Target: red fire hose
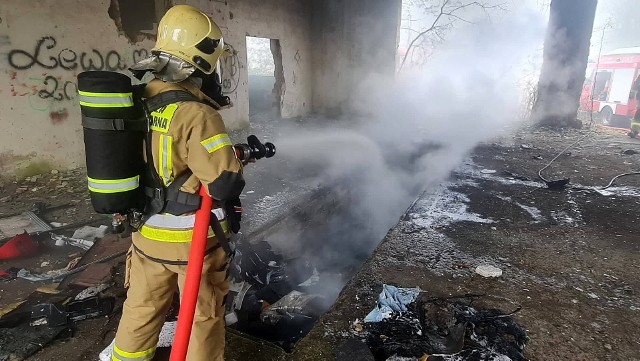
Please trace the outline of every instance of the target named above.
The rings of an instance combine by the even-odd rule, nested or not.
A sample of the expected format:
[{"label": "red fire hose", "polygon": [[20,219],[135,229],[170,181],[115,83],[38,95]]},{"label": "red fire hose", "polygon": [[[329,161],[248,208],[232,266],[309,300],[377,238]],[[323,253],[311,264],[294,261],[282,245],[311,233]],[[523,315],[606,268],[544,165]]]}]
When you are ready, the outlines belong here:
[{"label": "red fire hose", "polygon": [[184,361],[186,358],[192,327],[202,273],[203,264],[211,215],[212,203],[212,199],[201,186],[200,193],[202,200],[200,208],[196,213],[192,239],[186,273],[180,305],[177,324],[170,356],[170,361]]}]

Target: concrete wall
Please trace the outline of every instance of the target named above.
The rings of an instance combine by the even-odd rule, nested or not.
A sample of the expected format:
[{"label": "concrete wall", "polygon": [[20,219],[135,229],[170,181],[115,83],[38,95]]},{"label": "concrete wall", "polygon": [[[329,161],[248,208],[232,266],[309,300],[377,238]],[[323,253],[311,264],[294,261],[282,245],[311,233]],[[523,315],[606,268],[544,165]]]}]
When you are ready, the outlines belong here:
[{"label": "concrete wall", "polygon": [[65,168],[80,165],[84,161],[82,129],[80,123],[80,110],[76,98],[76,75],[86,69],[106,69],[122,71],[147,54],[152,42],[145,40],[132,46],[125,37],[118,35],[118,29],[108,13],[110,3],[106,0],[83,1],[79,0],[40,0],[36,2],[16,0],[4,0],[0,5],[0,117],[2,128],[0,135],[0,176],[15,173],[33,173],[50,168]]},{"label": "concrete wall", "polygon": [[[227,21],[229,42],[238,43],[239,49],[246,49],[246,36],[253,36],[280,40],[281,59],[276,59],[276,66],[281,60],[284,80],[281,99],[281,116],[287,118],[308,115],[312,108],[312,84],[313,80],[312,63],[312,40],[310,22],[311,15],[309,1],[291,0],[228,0],[230,11],[235,16]],[[244,71],[240,72],[240,80],[242,87],[238,93],[244,101],[242,105],[243,114],[248,114],[248,74],[246,70],[247,58],[246,51],[242,51],[239,58]]]},{"label": "concrete wall", "polygon": [[[148,36],[139,36],[133,44],[118,28],[109,13],[111,0],[39,0],[36,7],[32,1],[14,0],[3,0],[0,6],[0,79],[0,119],[3,129],[0,133],[0,176],[28,175],[54,168],[68,168],[84,165],[84,150],[79,108],[76,98],[76,77],[79,72],[90,69],[103,69],[120,71],[128,75],[127,67],[146,56],[155,42]],[[194,0],[173,2],[193,4],[211,15],[222,28],[227,42],[233,46],[237,54],[223,62],[223,87],[236,106],[222,113],[228,127],[232,129],[247,126],[249,121],[247,58],[246,57],[246,35],[280,39],[284,81],[281,109],[283,117],[294,117],[308,114],[312,108],[312,67],[310,9],[307,1],[289,0]],[[157,10],[172,3],[168,0],[155,0]]]},{"label": "concrete wall", "polygon": [[354,89],[368,77],[374,74],[393,76],[395,69],[396,53],[401,13],[402,0],[326,0],[313,2],[313,15],[312,28],[314,51],[314,81],[313,96],[314,112],[339,115],[352,110],[350,106]]}]

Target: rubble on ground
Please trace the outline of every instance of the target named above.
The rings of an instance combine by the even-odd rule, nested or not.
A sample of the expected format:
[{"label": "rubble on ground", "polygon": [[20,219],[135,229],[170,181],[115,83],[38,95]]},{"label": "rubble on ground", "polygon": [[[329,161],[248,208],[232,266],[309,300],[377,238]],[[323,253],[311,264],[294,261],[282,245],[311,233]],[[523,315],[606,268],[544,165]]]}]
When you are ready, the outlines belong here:
[{"label": "rubble on ground", "polygon": [[[52,216],[52,210],[63,210],[68,207],[49,206],[42,202],[35,202],[29,211],[0,218],[0,234],[5,238],[0,244],[0,256],[4,261],[2,273],[2,291],[13,290],[13,298],[0,297],[0,359],[22,360],[40,350],[55,339],[69,336],[79,322],[111,314],[116,306],[116,294],[110,289],[114,282],[114,270],[123,260],[123,256],[130,242],[115,235],[107,235],[108,227],[100,224],[105,218],[91,218],[79,221],[64,217]],[[24,181],[32,183],[42,182],[42,177],[31,177]]]},{"label": "rubble on ground", "polygon": [[414,361],[420,359],[436,361],[456,360],[497,361],[503,360],[524,361],[523,350],[528,340],[525,330],[514,321],[512,315],[520,309],[507,313],[496,309],[471,306],[487,296],[477,295],[454,296],[445,298],[429,297],[427,293],[414,288],[400,288],[385,284],[374,308],[364,319],[365,324],[361,324],[356,320],[353,325],[354,335],[366,342],[375,360],[393,360],[404,359]]}]

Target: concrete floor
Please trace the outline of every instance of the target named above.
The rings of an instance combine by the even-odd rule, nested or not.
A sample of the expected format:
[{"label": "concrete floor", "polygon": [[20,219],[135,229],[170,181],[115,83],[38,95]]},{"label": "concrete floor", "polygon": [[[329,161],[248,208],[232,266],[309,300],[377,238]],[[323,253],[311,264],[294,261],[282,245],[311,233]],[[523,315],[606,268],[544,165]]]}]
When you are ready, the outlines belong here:
[{"label": "concrete floor", "polygon": [[[428,295],[439,297],[469,294],[487,294],[483,307],[494,307],[507,312],[523,307],[514,319],[527,330],[529,338],[524,355],[531,360],[639,360],[640,343],[635,335],[640,323],[640,299],[636,296],[640,285],[640,245],[637,226],[640,222],[640,184],[637,177],[621,180],[618,187],[602,193],[595,191],[615,175],[635,168],[639,163],[639,155],[623,155],[622,150],[630,149],[640,150],[640,142],[626,138],[623,133],[602,131],[592,138],[580,144],[556,163],[549,172],[553,179],[571,175],[573,188],[562,191],[551,191],[535,180],[539,169],[561,149],[580,134],[527,133],[501,144],[490,144],[477,148],[471,159],[454,173],[450,181],[424,193],[345,287],[333,307],[286,360],[335,360],[335,348],[347,339],[366,339],[366,331],[354,328],[354,321],[362,319],[373,307],[383,283],[406,287],[419,287]],[[479,264],[491,264],[504,270],[499,278],[484,278],[473,271]],[[528,177],[530,181],[514,179],[513,174]],[[533,149],[520,144],[534,144]]]}]

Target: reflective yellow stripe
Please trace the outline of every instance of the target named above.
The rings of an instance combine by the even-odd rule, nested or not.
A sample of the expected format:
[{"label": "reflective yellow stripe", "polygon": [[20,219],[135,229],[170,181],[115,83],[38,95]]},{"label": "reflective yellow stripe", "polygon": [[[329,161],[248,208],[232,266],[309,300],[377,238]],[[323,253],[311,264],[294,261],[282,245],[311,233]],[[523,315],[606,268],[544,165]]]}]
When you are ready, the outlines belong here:
[{"label": "reflective yellow stripe", "polygon": [[638,131],[640,131],[640,122],[631,122],[631,130]]},{"label": "reflective yellow stripe", "polygon": [[133,93],[112,93],[96,92],[78,91],[79,95],[91,97],[117,97],[124,98],[131,97]]},{"label": "reflective yellow stripe", "polygon": [[147,350],[142,351],[138,352],[127,352],[122,350],[115,345],[114,346],[112,356],[112,360],[121,361],[149,361],[153,359],[157,347],[153,347]]},{"label": "reflective yellow stripe", "polygon": [[158,166],[159,172],[161,176],[165,186],[167,186],[173,181],[172,166],[172,137],[161,134],[159,140],[159,147]]},{"label": "reflective yellow stripe", "polygon": [[[191,242],[193,233],[193,229],[185,230],[179,230],[163,229],[155,228],[145,225],[140,228],[139,233],[145,237],[149,239],[161,242],[174,243],[184,243]],[[224,220],[220,222],[223,230],[225,233],[229,233],[227,221]],[[208,237],[214,237],[213,231],[209,229]]]},{"label": "reflective yellow stripe", "polygon": [[88,187],[90,191],[97,193],[119,193],[129,191],[135,189],[139,187],[139,176],[123,179],[107,180],[103,180],[87,177],[88,181]]},{"label": "reflective yellow stripe", "polygon": [[231,141],[229,137],[226,133],[222,133],[204,140],[201,143],[207,151],[208,153],[212,153],[226,146],[230,146],[232,145]]},{"label": "reflective yellow stripe", "polygon": [[83,106],[89,107],[100,108],[115,108],[132,107],[133,105],[134,104],[122,103],[100,103],[102,104],[96,103],[92,103],[84,101],[80,101],[79,104]]},{"label": "reflective yellow stripe", "polygon": [[162,242],[175,243],[183,243],[190,242],[192,239],[193,230],[178,230],[158,229],[150,227],[145,225],[141,227],[139,231],[141,235],[149,239]]},{"label": "reflective yellow stripe", "polygon": [[89,107],[105,108],[112,107],[131,107],[134,105],[132,93],[98,93],[79,91],[79,101],[81,105]]}]

